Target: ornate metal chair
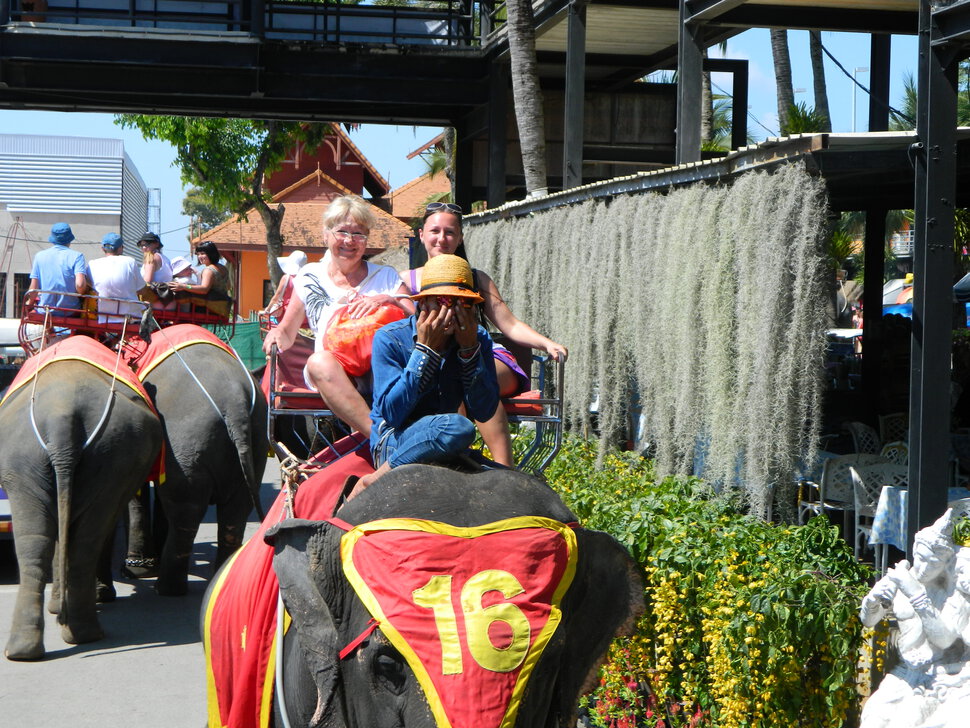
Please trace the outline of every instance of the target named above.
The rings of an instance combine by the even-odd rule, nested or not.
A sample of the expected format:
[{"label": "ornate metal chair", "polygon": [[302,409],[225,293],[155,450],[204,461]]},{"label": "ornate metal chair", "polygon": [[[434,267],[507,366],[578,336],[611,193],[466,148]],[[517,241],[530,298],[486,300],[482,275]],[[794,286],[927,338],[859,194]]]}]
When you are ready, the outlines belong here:
[{"label": "ornate metal chair", "polygon": [[902,441],[891,441],[882,446],[880,454],[890,462],[900,465],[908,465],[908,446],[906,442]]},{"label": "ornate metal chair", "polygon": [[902,412],[879,415],[879,422],[878,420],[880,438],[883,443],[887,443],[895,441],[902,441],[904,442],[908,440],[908,415]]},{"label": "ornate metal chair", "polygon": [[892,463],[882,463],[869,465],[854,465],[849,467],[852,480],[854,498],[855,524],[853,544],[855,554],[858,559],[863,550],[871,545],[874,551],[874,562],[881,574],[886,571],[888,552],[887,544],[869,544],[876,510],[883,485],[902,487],[908,486],[908,466]]},{"label": "ornate metal chair", "polygon": [[844,426],[851,436],[853,440],[855,453],[872,454],[879,453],[882,441],[878,433],[873,427],[861,422],[846,422]]}]

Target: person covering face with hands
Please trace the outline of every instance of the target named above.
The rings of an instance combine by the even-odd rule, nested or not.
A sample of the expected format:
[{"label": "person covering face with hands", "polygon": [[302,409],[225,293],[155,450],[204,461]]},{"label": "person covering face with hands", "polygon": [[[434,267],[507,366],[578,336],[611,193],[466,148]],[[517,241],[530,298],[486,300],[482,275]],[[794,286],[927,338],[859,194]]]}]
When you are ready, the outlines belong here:
[{"label": "person covering face with hands", "polygon": [[483,299],[473,288],[472,274],[467,262],[458,256],[444,254],[433,258],[425,267],[420,291],[411,297],[418,303],[418,312],[407,319],[386,325],[376,333],[373,346],[374,403],[371,412],[371,448],[376,471],[358,481],[351,497],[392,468],[407,464],[439,462],[466,450],[475,439],[475,425],[456,411],[462,403],[471,418],[483,419],[495,412],[499,398],[491,340],[484,328],[477,325],[477,306]]}]

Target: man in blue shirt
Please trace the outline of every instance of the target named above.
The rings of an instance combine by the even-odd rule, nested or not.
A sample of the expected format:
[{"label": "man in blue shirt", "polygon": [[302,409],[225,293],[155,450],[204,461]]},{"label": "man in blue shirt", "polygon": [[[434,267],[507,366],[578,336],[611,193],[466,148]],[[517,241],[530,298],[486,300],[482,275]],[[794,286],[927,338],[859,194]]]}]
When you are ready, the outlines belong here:
[{"label": "man in blue shirt", "polygon": [[440,255],[430,259],[424,268],[420,292],[411,297],[417,302],[418,312],[409,318],[384,326],[375,335],[372,353],[373,391],[371,450],[377,471],[360,479],[353,496],[390,469],[404,464],[437,462],[463,452],[475,439],[475,424],[456,412],[463,402],[468,416],[477,420],[488,420],[498,407],[499,396],[490,336],[478,323],[476,306],[484,300],[475,290],[471,270],[466,260],[454,255]]},{"label": "man in blue shirt", "polygon": [[[39,294],[41,310],[48,306],[63,309],[70,309],[74,311],[54,311],[53,314],[63,316],[80,315],[80,301],[76,295],[84,292],[87,287],[88,274],[86,261],[81,253],[70,249],[70,244],[75,238],[68,223],[57,223],[52,226],[48,240],[53,246],[40,252],[34,257],[30,279],[29,292],[41,290],[51,292]],[[38,293],[28,293],[27,306],[32,307],[36,301]]]}]

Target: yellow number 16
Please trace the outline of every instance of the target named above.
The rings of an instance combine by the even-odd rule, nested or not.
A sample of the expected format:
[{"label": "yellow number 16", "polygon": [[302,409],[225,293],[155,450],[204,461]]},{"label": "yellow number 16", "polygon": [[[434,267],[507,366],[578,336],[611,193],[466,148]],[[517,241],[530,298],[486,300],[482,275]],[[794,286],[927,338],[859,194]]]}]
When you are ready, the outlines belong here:
[{"label": "yellow number 16", "polygon": [[[460,599],[466,627],[466,637],[469,651],[473,658],[482,668],[495,672],[505,673],[514,670],[523,662],[529,649],[531,632],[527,616],[512,602],[497,603],[483,608],[482,601],[486,591],[499,591],[506,600],[525,591],[520,583],[511,573],[500,570],[484,570],[469,578],[462,589]],[[415,604],[432,610],[441,643],[443,675],[460,674],[463,670],[460,640],[452,599],[452,575],[437,575],[412,593]],[[512,637],[508,647],[496,647],[488,636],[492,622],[504,622],[511,629]]]}]

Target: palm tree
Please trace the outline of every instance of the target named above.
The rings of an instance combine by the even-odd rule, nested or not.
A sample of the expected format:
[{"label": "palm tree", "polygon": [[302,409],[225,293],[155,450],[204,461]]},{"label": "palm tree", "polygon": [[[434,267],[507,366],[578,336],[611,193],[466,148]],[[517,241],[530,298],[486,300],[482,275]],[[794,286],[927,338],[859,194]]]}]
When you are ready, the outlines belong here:
[{"label": "palm tree", "polygon": [[820,31],[816,30],[809,30],[809,46],[813,78],[815,111],[826,120],[821,131],[826,132],[831,132],[831,118],[827,98],[827,89],[824,68],[823,54]]},{"label": "palm tree", "polygon": [[544,196],[548,193],[545,145],[543,107],[536,60],[534,16],[531,0],[506,0],[507,18],[506,27],[510,53],[513,99],[527,193],[528,197]]},{"label": "palm tree", "polygon": [[792,83],[790,57],[787,40],[787,30],[781,29],[770,29],[770,36],[776,80],[777,100],[779,126],[783,129],[788,126],[789,112],[794,105],[794,95]]}]

